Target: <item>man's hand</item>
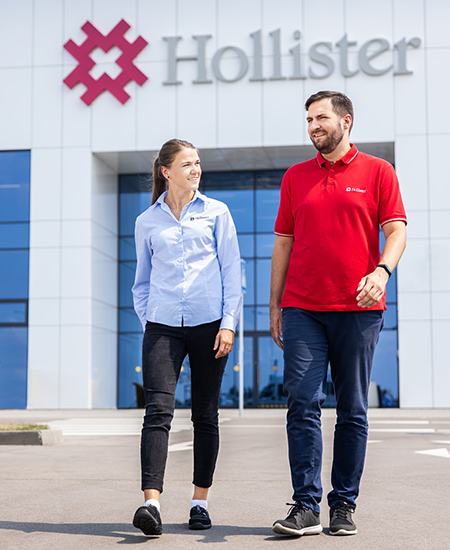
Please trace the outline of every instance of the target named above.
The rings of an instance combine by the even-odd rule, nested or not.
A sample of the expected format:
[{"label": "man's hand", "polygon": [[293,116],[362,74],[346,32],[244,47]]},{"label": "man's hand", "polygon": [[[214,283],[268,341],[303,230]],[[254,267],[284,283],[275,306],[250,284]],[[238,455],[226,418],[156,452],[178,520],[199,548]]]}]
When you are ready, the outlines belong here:
[{"label": "man's hand", "polygon": [[279,308],[271,307],[270,310],[270,331],[273,339],[280,349],[283,349],[282,332],[282,313]]},{"label": "man's hand", "polygon": [[220,329],[216,336],[214,345],[213,350],[218,350],[215,356],[216,359],[223,357],[229,354],[232,350],[234,342],[234,331],[227,329]]},{"label": "man's hand", "polygon": [[389,277],[386,271],[382,268],[377,267],[373,272],[362,278],[358,285],[357,290],[359,293],[356,298],[358,306],[362,308],[369,308],[377,304],[383,297],[388,279]]}]

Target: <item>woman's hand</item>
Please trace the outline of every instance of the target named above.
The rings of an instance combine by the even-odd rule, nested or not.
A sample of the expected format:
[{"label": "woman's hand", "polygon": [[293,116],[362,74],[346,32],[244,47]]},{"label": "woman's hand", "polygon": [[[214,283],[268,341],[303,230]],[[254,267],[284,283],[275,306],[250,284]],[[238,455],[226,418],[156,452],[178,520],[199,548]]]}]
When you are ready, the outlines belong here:
[{"label": "woman's hand", "polygon": [[218,350],[215,356],[216,359],[223,357],[227,355],[232,351],[234,340],[234,332],[228,329],[220,329],[216,337],[213,349]]}]

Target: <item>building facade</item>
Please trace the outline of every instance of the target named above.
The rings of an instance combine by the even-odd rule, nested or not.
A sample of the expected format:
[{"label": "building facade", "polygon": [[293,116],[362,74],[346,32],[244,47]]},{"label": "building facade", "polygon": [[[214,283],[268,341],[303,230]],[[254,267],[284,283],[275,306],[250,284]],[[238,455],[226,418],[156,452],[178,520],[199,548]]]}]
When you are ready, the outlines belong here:
[{"label": "building facade", "polygon": [[[242,257],[246,260],[247,287],[244,302],[244,382],[246,406],[282,406],[282,357],[268,332],[268,294],[273,228],[282,176],[287,167],[315,155],[306,131],[304,101],[321,88],[344,91],[356,107],[352,141],[362,150],[386,159],[395,165],[409,218],[407,251],[389,284],[387,321],[376,356],[373,379],[378,391],[375,402],[383,406],[450,408],[450,372],[445,342],[450,329],[450,188],[441,164],[450,146],[450,37],[445,26],[450,17],[450,4],[445,0],[379,0],[325,0],[319,3],[308,0],[165,0],[0,0],[0,408],[100,408],[131,407],[139,405],[141,331],[131,306],[131,287],[134,269],[133,219],[149,205],[148,174],[160,145],[174,136],[189,140],[199,148],[203,168],[202,191],[227,203],[236,221]],[[237,344],[226,372],[221,406],[236,406]],[[177,396],[180,405],[189,405],[189,363],[185,363]]]}]

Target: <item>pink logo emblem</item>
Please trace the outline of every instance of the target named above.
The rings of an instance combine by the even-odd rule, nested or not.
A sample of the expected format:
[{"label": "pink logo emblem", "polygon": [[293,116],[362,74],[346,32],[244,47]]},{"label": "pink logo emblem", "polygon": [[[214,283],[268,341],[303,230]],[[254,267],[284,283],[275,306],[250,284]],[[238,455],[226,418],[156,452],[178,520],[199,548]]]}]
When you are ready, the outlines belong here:
[{"label": "pink logo emblem", "polygon": [[[78,82],[86,85],[86,92],[80,97],[86,105],[90,105],[103,91],[108,91],[123,104],[131,97],[124,89],[125,85],[134,80],[141,87],[148,78],[133,63],[134,58],[144,49],[148,42],[140,36],[131,44],[124,36],[130,26],[123,18],[106,36],[101,33],[88,21],[81,27],[87,37],[81,45],[77,45],[71,40],[67,41],[64,47],[78,62],[77,66],[63,81],[71,90]],[[104,72],[97,80],[93,78],[89,72],[96,64],[90,55],[97,47],[102,49],[106,54],[111,48],[116,47],[122,52],[116,63],[122,69],[116,78],[112,78]]]}]

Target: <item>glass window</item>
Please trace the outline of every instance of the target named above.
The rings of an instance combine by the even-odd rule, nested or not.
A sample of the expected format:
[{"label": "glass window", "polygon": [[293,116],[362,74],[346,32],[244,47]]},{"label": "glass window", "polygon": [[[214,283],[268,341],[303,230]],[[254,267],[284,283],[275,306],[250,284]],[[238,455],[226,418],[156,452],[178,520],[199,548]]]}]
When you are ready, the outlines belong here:
[{"label": "glass window", "polygon": [[260,305],[264,305],[269,304],[270,292],[270,283],[271,263],[271,259],[258,259],[256,262],[256,286],[257,290],[256,294],[257,304]]},{"label": "glass window", "polygon": [[271,258],[276,237],[274,233],[268,234],[256,234],[256,245],[257,255],[260,259],[262,257]]},{"label": "glass window", "polygon": [[0,249],[29,248],[29,223],[0,223]]},{"label": "glass window", "polygon": [[119,364],[118,405],[119,408],[134,408],[138,406],[139,388],[137,385],[142,387],[142,344],[143,334],[142,330],[138,333],[127,334],[119,334]]},{"label": "glass window", "polygon": [[396,330],[383,330],[380,335],[380,339],[375,352],[372,375],[371,380],[376,382],[379,391],[381,406],[388,407],[398,407],[398,377],[397,354],[398,347]]},{"label": "glass window", "polygon": [[19,298],[28,298],[29,258],[29,254],[28,250],[0,250],[0,299]]},{"label": "glass window", "polygon": [[278,210],[280,197],[280,193],[279,189],[256,189],[256,232],[273,232]]},{"label": "glass window", "polygon": [[30,151],[11,151],[9,152],[0,152],[0,222],[16,222],[18,221],[29,222],[29,200],[30,194],[29,190],[30,174]]},{"label": "glass window", "polygon": [[135,272],[136,266],[136,262],[119,262],[119,307],[133,307],[133,299],[131,290],[134,283]]},{"label": "glass window", "polygon": [[119,311],[119,332],[142,332],[142,326],[139,318],[133,308],[129,307],[129,308],[122,307]]},{"label": "glass window", "polygon": [[253,195],[253,190],[213,190],[207,192],[207,196],[218,200],[225,203],[228,207],[232,216],[238,233],[253,233],[254,229],[254,218]]},{"label": "glass window", "polygon": [[26,408],[27,386],[27,349],[28,331],[27,327],[0,327],[0,407],[3,409],[22,409]]},{"label": "glass window", "polygon": [[239,234],[238,232],[238,237],[240,253],[242,258],[253,258],[255,254],[254,249],[254,238],[253,234]]},{"label": "glass window", "polygon": [[284,366],[282,350],[275,344],[270,336],[258,338],[258,358],[259,380],[259,404],[263,405],[286,404],[287,400],[283,390],[283,374]]},{"label": "glass window", "polygon": [[0,301],[0,325],[27,325],[27,301]]}]

